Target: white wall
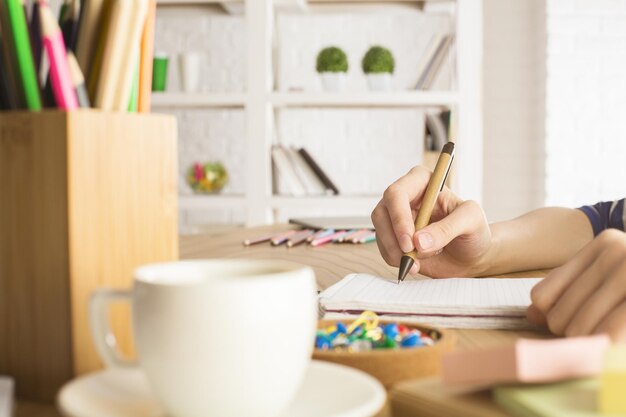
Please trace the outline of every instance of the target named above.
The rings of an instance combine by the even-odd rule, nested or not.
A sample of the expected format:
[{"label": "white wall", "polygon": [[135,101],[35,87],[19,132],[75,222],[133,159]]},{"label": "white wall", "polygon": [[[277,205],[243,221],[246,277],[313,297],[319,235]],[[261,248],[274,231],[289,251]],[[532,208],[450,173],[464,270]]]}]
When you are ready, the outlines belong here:
[{"label": "white wall", "polygon": [[545,0],[484,0],[483,100],[484,118],[484,207],[490,222],[510,218],[542,205],[543,201],[543,135],[545,60],[544,55],[545,33]]},{"label": "white wall", "polygon": [[547,82],[546,123],[546,204],[576,206],[601,200],[614,199],[626,196],[626,131],[624,121],[626,117],[626,0],[547,0]]}]

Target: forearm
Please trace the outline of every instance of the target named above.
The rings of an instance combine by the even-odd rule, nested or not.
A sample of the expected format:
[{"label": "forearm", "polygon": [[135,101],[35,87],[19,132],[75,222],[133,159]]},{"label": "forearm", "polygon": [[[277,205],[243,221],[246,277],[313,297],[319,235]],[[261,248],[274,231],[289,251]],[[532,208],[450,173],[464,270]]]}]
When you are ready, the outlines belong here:
[{"label": "forearm", "polygon": [[551,268],[561,265],[567,261],[585,245],[593,239],[593,233],[591,225],[585,214],[581,210],[556,207],[549,207],[533,211],[513,220],[491,224],[492,242],[491,247],[482,263],[480,275],[491,275],[517,271]]}]

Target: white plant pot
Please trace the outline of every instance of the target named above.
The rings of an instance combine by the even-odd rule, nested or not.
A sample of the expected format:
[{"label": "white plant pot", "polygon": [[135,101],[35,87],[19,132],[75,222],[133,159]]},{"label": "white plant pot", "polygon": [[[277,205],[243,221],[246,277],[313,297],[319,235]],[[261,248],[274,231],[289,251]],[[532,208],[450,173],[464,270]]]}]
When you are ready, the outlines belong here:
[{"label": "white plant pot", "polygon": [[390,90],[391,86],[391,73],[372,73],[367,75],[367,80],[370,91],[386,91]]},{"label": "white plant pot", "polygon": [[346,79],[346,73],[342,72],[322,72],[320,74],[322,82],[323,87],[325,91],[335,91],[333,92],[342,91],[345,89]]}]

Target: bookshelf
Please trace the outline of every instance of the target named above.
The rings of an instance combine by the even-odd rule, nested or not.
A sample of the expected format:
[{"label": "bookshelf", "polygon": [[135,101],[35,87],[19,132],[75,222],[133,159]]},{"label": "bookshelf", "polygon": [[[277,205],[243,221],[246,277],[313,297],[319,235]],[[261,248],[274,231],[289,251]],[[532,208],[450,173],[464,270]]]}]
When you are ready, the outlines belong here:
[{"label": "bookshelf", "polygon": [[[368,214],[379,199],[378,195],[353,196],[349,195],[306,197],[277,196],[272,194],[272,171],[270,150],[275,137],[275,114],[286,108],[412,108],[449,107],[455,110],[455,140],[457,144],[457,155],[452,188],[464,198],[480,202],[482,198],[482,102],[481,98],[482,24],[482,0],[446,0],[455,4],[454,27],[456,38],[456,91],[418,91],[356,92],[283,92],[274,90],[273,45],[276,4],[298,6],[301,13],[306,13],[307,0],[158,0],[158,5],[176,6],[206,4],[221,4],[228,10],[227,4],[233,3],[243,11],[246,29],[246,62],[255,64],[248,65],[245,74],[246,93],[160,93],[152,95],[155,109],[243,108],[245,112],[245,192],[241,195],[180,195],[180,211],[245,208],[245,222],[248,226],[272,223],[278,210],[317,207],[331,214],[334,206]],[[338,3],[344,11],[353,1],[309,0],[308,3],[324,3],[326,8]],[[437,153],[425,152],[423,164],[432,166],[436,160]],[[366,3],[386,3],[386,0],[367,0]],[[443,0],[425,0],[439,3]]]}]

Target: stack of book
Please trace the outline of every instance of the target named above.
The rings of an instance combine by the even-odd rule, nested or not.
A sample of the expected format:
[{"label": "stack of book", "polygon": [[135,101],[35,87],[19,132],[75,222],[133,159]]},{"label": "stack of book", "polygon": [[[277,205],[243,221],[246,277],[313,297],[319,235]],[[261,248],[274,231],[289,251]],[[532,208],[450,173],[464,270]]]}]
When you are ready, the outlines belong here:
[{"label": "stack of book", "polygon": [[421,90],[427,90],[431,88],[446,59],[454,41],[454,34],[439,33],[433,36],[420,61],[420,66],[418,72],[418,80],[416,85],[416,89]]},{"label": "stack of book", "polygon": [[45,107],[71,110],[81,107],[93,107],[109,111],[149,112],[150,108],[150,98],[152,83],[153,46],[156,5],[156,0],[64,0],[58,20],[54,17],[47,0],[40,0],[32,3],[32,8],[28,7],[24,0],[1,0],[0,5],[0,110],[27,109],[31,111],[38,111]]},{"label": "stack of book", "polygon": [[303,148],[288,147],[280,145],[273,145],[272,150],[273,173],[274,185],[274,193],[281,195],[304,196],[319,195],[336,195],[340,193],[337,187],[310,154]]}]

